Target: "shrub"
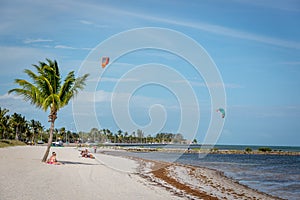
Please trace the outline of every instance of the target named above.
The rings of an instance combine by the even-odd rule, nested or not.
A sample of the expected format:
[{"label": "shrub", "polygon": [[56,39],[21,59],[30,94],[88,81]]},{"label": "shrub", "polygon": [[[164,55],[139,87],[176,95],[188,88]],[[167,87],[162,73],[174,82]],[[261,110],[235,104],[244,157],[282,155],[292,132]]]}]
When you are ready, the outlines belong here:
[{"label": "shrub", "polygon": [[214,148],[209,150],[212,152],[216,152],[220,149],[216,148]]},{"label": "shrub", "polygon": [[6,140],[2,139],[4,140],[0,140],[0,148],[12,146],[17,146],[26,145],[25,143],[20,141],[14,140]]},{"label": "shrub", "polygon": [[248,152],[252,152],[252,149],[249,147],[248,147],[244,149],[246,150],[244,151]]},{"label": "shrub", "polygon": [[267,147],[260,147],[258,150],[262,152],[270,152],[273,150],[271,148]]}]

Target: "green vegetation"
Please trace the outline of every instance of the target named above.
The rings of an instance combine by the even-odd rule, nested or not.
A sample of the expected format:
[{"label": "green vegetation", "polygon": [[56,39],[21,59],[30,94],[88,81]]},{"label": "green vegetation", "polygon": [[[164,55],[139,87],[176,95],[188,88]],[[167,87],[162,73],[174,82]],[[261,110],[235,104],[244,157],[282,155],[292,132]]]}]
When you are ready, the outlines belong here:
[{"label": "green vegetation", "polygon": [[23,97],[25,101],[28,101],[32,104],[41,109],[45,111],[50,110],[49,119],[50,124],[51,122],[49,133],[49,140],[47,148],[42,161],[45,162],[48,156],[53,138],[54,126],[58,111],[69,103],[69,102],[78,92],[84,88],[85,82],[88,76],[88,73],[81,77],[75,78],[75,74],[74,71],[69,72],[62,84],[62,79],[57,62],[49,59],[46,59],[48,63],[41,62],[37,65],[33,65],[38,73],[35,73],[28,69],[24,71],[32,81],[32,82],[22,79],[15,79],[15,83],[19,85],[22,88],[16,88],[9,91],[9,93],[15,93]]},{"label": "green vegetation", "polygon": [[43,129],[44,129],[40,122],[32,119],[30,121],[25,119],[25,117],[20,114],[16,113],[14,113],[11,115],[8,114],[9,110],[5,108],[4,109],[0,107],[0,139],[2,139],[13,140],[13,139],[25,142],[35,142],[38,140],[43,140],[42,137],[46,138],[45,134],[46,134]]},{"label": "green vegetation", "polygon": [[252,152],[252,149],[250,147],[246,147],[248,148],[245,148],[245,151],[249,153],[250,152]]},{"label": "green vegetation", "polygon": [[271,148],[267,147],[262,147],[258,148],[258,151],[265,152],[270,152],[273,150]]},{"label": "green vegetation", "polygon": [[[77,141],[83,143],[87,142],[108,143],[176,143],[187,144],[187,141],[183,138],[182,134],[164,133],[159,133],[153,136],[152,135],[144,136],[143,130],[138,130],[131,133],[125,132],[119,129],[116,134],[108,129],[101,129],[93,128],[88,132],[72,132],[64,127],[60,128],[55,128],[53,132],[53,140],[55,141],[60,140],[66,143],[67,142],[73,143]],[[28,144],[36,144],[41,141],[46,143],[49,138],[49,129],[45,129],[43,125],[39,121],[32,119],[28,120],[23,116],[21,114],[15,113],[12,115],[8,114],[9,110],[4,108],[4,109],[0,107],[0,139],[12,140],[17,138],[18,141],[24,142]]]},{"label": "green vegetation", "polygon": [[25,143],[17,140],[0,140],[0,148],[2,148],[12,146],[19,146],[26,145]]},{"label": "green vegetation", "polygon": [[79,137],[79,141],[82,143],[86,142],[113,143],[138,143],[142,144],[145,143],[173,143],[186,144],[187,142],[180,133],[176,134],[170,133],[159,133],[154,136],[150,135],[146,136],[145,135],[143,131],[138,129],[138,130],[131,133],[125,132],[121,130],[118,130],[117,133],[114,133],[108,129],[102,129],[92,128],[90,132],[80,132],[78,133]]},{"label": "green vegetation", "polygon": [[219,149],[215,147],[215,148],[210,149],[211,152],[218,152]]},{"label": "green vegetation", "polygon": [[[28,120],[23,116],[21,114],[15,113],[11,115],[8,114],[9,110],[5,108],[4,109],[0,107],[0,140],[16,140],[21,141],[28,144],[36,144],[39,142],[47,142],[49,137],[49,129],[45,129],[43,125],[38,121],[34,119]],[[78,140],[79,136],[77,133],[67,130],[63,127],[58,129],[54,129],[54,140],[61,140],[64,142],[74,142]]]}]

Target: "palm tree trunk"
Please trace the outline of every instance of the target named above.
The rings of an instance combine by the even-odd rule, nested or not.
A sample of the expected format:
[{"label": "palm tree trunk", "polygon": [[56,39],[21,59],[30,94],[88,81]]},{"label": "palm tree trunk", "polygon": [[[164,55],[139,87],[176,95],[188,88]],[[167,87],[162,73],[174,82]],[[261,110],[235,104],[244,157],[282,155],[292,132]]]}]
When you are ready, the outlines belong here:
[{"label": "palm tree trunk", "polygon": [[46,151],[43,157],[42,162],[46,162],[47,158],[49,154],[53,138],[54,124],[54,119],[53,121],[52,119],[50,128],[49,133],[49,137]]}]

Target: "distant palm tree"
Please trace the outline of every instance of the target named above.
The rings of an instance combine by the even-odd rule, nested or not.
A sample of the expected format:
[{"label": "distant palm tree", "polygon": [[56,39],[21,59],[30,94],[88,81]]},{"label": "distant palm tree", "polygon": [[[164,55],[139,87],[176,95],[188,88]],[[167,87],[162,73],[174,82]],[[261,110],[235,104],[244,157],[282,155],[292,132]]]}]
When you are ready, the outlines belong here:
[{"label": "distant palm tree", "polygon": [[0,106],[0,121],[3,117],[4,119],[4,117],[9,111],[9,110],[5,108],[3,110]]},{"label": "distant palm tree", "polygon": [[2,139],[6,138],[5,137],[5,134],[8,127],[8,122],[9,116],[5,115],[9,112],[9,110],[5,108],[3,109],[2,110],[0,106],[0,132],[2,132]]},{"label": "distant palm tree", "polygon": [[57,62],[46,58],[47,63],[41,62],[37,65],[33,65],[37,72],[37,74],[28,69],[24,71],[30,78],[33,82],[29,82],[26,80],[20,79],[16,79],[15,83],[22,87],[9,90],[9,93],[15,92],[18,95],[23,96],[25,101],[29,101],[30,103],[43,110],[46,111],[50,108],[49,122],[51,123],[50,127],[48,143],[46,151],[42,159],[42,163],[46,161],[49,153],[53,138],[54,123],[57,118],[57,113],[62,107],[66,106],[69,102],[78,92],[84,88],[85,82],[89,74],[86,74],[81,77],[75,78],[74,71],[69,72],[62,84],[62,80]]},{"label": "distant palm tree", "polygon": [[65,142],[66,142],[66,137],[65,136],[66,132],[66,128],[64,127],[63,127],[59,129],[59,133],[61,137],[61,140]]},{"label": "distant palm tree", "polygon": [[2,110],[0,106],[0,132],[2,132],[2,139],[6,138],[5,137],[5,134],[8,128],[8,123],[9,117],[10,116],[6,115],[9,111],[9,110],[5,108],[3,109]]},{"label": "distant palm tree", "polygon": [[15,140],[19,140],[21,136],[21,131],[25,131],[24,129],[26,125],[26,121],[25,116],[20,115],[22,114],[15,113],[11,116],[10,120],[10,124],[11,126],[15,131]]},{"label": "distant palm tree", "polygon": [[36,139],[38,135],[39,131],[42,127],[41,123],[38,121],[36,121],[33,119],[28,122],[28,123],[30,130],[31,135],[31,139],[30,140],[35,143],[36,141]]},{"label": "distant palm tree", "polygon": [[6,115],[6,117],[5,115],[3,119],[2,117],[0,124],[2,127],[0,128],[2,132],[2,139],[7,139],[9,137],[9,133],[8,133],[10,129],[10,123],[9,125],[10,116]]}]

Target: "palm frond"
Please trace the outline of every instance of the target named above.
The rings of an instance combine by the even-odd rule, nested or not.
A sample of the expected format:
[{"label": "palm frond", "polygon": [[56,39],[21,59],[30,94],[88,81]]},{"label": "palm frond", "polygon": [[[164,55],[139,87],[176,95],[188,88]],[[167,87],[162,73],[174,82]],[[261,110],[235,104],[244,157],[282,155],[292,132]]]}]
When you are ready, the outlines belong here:
[{"label": "palm frond", "polygon": [[63,85],[61,87],[59,95],[61,100],[64,101],[65,101],[66,96],[69,96],[66,94],[70,93],[71,90],[73,86],[76,79],[75,78],[74,71],[71,71],[67,76],[64,81]]},{"label": "palm frond", "polygon": [[84,88],[86,79],[89,75],[90,74],[86,74],[81,77],[75,78],[77,79],[72,80],[72,84],[68,84],[68,92],[65,92],[61,99],[61,102],[62,106],[67,105],[70,100],[71,99],[75,97],[79,91],[80,90]]},{"label": "palm frond", "polygon": [[24,100],[28,101],[38,107],[46,111],[49,108],[53,109],[57,111],[62,107],[68,104],[69,100],[75,96],[79,91],[84,88],[85,84],[88,74],[86,74],[81,77],[75,78],[74,71],[69,72],[64,81],[61,85],[61,78],[59,70],[58,63],[54,60],[46,59],[47,62],[40,62],[36,65],[33,65],[36,71],[36,73],[28,69],[24,71],[28,76],[32,82],[26,80],[20,79],[16,79],[14,83],[19,84],[20,88],[16,88],[7,92],[11,93],[13,92],[20,96],[23,96]]}]

